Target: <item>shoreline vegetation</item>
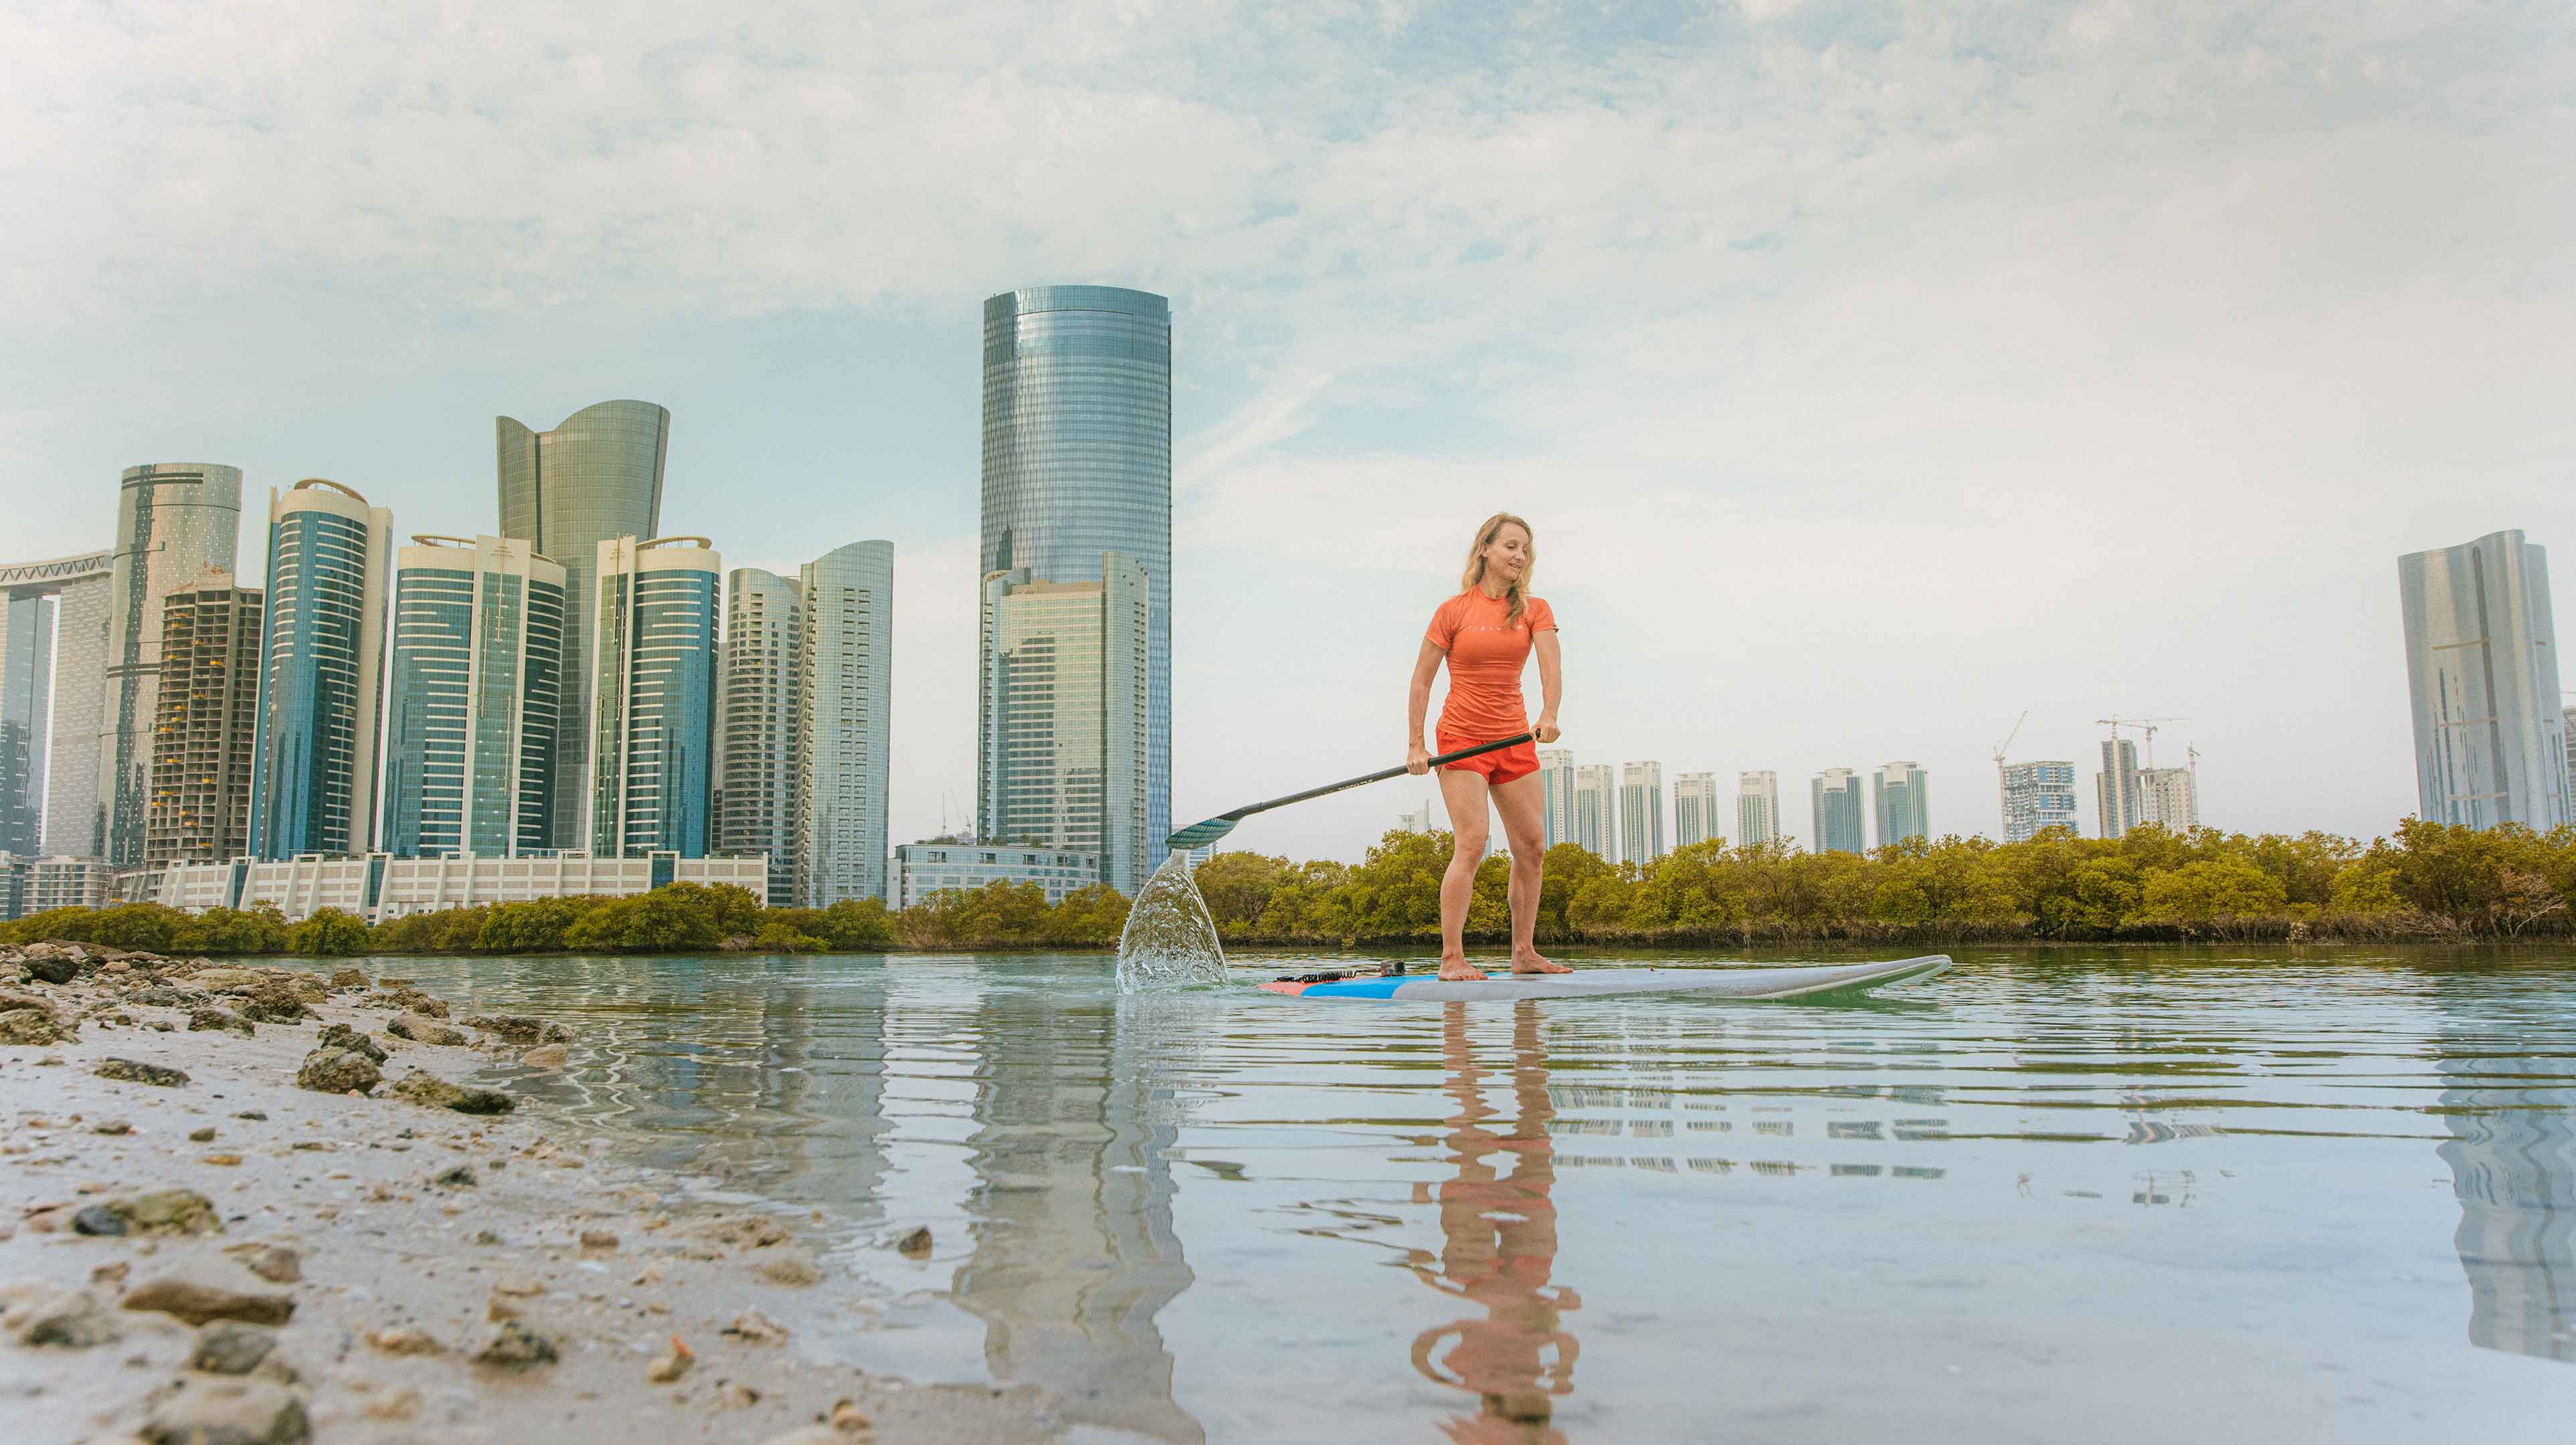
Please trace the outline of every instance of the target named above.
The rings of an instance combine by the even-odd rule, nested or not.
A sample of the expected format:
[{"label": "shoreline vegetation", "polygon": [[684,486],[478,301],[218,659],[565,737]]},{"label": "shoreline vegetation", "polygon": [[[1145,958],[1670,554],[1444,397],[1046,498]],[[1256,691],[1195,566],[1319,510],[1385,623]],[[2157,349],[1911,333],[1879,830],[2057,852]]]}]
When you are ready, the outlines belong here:
[{"label": "shoreline vegetation", "polygon": [[[2025,843],[1997,844],[1981,837],[1907,841],[1866,854],[1800,852],[1789,844],[1694,843],[1649,863],[1612,864],[1571,843],[1549,849],[1537,934],[1542,945],[1743,947],[1803,944],[1902,946],[1988,943],[2494,942],[2576,935],[2576,828],[2541,833],[2513,824],[2485,831],[2408,819],[2371,844],[2314,831],[2295,836],[2138,828],[2122,839],[2087,839],[2057,828]],[[765,908],[747,889],[676,884],[628,898],[566,897],[418,914],[373,925],[332,908],[290,925],[272,908],[190,914],[151,903],[50,911],[0,926],[0,943],[77,942],[162,953],[214,956],[899,952],[1115,947],[1130,901],[1105,885],[1077,891],[1051,906],[1037,885],[999,883],[944,892],[902,911],[868,899],[812,908]],[[1434,943],[1450,833],[1388,832],[1358,865],[1224,851],[1195,870],[1196,883],[1225,944],[1241,947],[1410,947]],[[1479,868],[1467,931],[1471,944],[1506,940],[1508,858],[1496,852]]]}]

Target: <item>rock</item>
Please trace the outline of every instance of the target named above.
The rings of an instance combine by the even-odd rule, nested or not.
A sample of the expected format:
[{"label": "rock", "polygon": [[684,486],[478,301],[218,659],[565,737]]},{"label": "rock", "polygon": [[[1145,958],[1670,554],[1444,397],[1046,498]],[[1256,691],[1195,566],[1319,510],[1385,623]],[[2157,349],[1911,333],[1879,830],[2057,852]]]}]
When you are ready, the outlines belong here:
[{"label": "rock", "polygon": [[71,1041],[75,1035],[77,1025],[67,1020],[58,1023],[51,1013],[28,1009],[13,1009],[0,1013],[0,1045],[46,1045]]},{"label": "rock", "polygon": [[686,1375],[695,1363],[694,1353],[678,1335],[669,1336],[669,1349],[654,1359],[648,1367],[647,1380],[652,1383],[672,1383]]},{"label": "rock", "polygon": [[252,988],[263,981],[264,975],[255,969],[236,967],[201,968],[190,976],[190,982],[196,988],[212,992],[227,992]]},{"label": "rock", "polygon": [[516,1320],[507,1320],[502,1322],[472,1358],[475,1363],[507,1370],[522,1371],[553,1363],[559,1358],[555,1343]]},{"label": "rock", "polygon": [[366,989],[371,986],[368,977],[362,970],[351,968],[335,971],[331,976],[329,982],[332,989]]},{"label": "rock", "polygon": [[120,1213],[133,1233],[151,1235],[192,1235],[222,1231],[220,1215],[207,1197],[189,1189],[171,1189],[150,1192],[110,1205]]},{"label": "rock", "polygon": [[772,1284],[788,1287],[804,1287],[816,1284],[821,1276],[813,1261],[799,1252],[782,1252],[764,1260],[756,1269],[760,1277]]},{"label": "rock", "polygon": [[478,1179],[473,1169],[469,1165],[458,1164],[435,1176],[430,1182],[435,1186],[454,1188],[472,1188],[478,1186]]},{"label": "rock", "polygon": [[301,1281],[300,1256],[295,1250],[280,1246],[253,1244],[232,1246],[226,1252],[232,1255],[250,1272],[272,1283],[291,1284]]},{"label": "rock", "polygon": [[131,1122],[121,1119],[109,1119],[93,1126],[91,1132],[107,1136],[121,1136],[133,1133]]},{"label": "rock", "polygon": [[59,985],[69,983],[80,974],[80,962],[74,958],[58,955],[28,957],[23,964],[30,977],[46,983]]},{"label": "rock", "polygon": [[242,1156],[236,1153],[213,1153],[202,1156],[200,1163],[212,1167],[238,1167],[242,1162]]},{"label": "rock", "polygon": [[121,1305],[127,1311],[166,1313],[196,1326],[220,1319],[272,1326],[284,1325],[292,1316],[297,1305],[289,1295],[243,1291],[181,1276],[169,1276],[146,1283],[127,1295]]},{"label": "rock", "polygon": [[365,1337],[371,1346],[384,1353],[400,1356],[422,1356],[445,1354],[445,1345],[424,1331],[415,1328],[399,1327],[373,1331]]},{"label": "rock", "polygon": [[318,1046],[324,1048],[339,1048],[363,1054],[378,1065],[386,1061],[385,1050],[364,1032],[346,1024],[329,1024],[320,1031]]},{"label": "rock", "polygon": [[189,1076],[179,1069],[122,1058],[108,1058],[100,1062],[92,1071],[99,1077],[162,1087],[181,1087],[189,1083]]},{"label": "rock", "polygon": [[198,1143],[211,1142],[217,1137],[217,1130],[212,1126],[203,1126],[190,1132],[188,1136],[189,1141]]},{"label": "rock", "polygon": [[933,1248],[932,1232],[926,1226],[917,1226],[900,1237],[896,1244],[897,1251],[907,1258],[920,1259],[929,1257]]},{"label": "rock", "polygon": [[255,1110],[246,1110],[235,1113],[233,1117],[240,1120],[263,1122],[267,1121],[268,1117],[263,1111]]},{"label": "rock", "polygon": [[872,1429],[873,1422],[847,1397],[835,1401],[828,1415],[828,1423],[832,1428],[845,1434],[855,1434]]},{"label": "rock", "polygon": [[394,1096],[424,1107],[449,1109],[462,1099],[465,1091],[458,1086],[425,1071],[415,1070],[394,1083],[390,1091]]},{"label": "rock", "polygon": [[257,1380],[203,1379],[185,1381],[154,1404],[141,1435],[151,1445],[298,1445],[310,1439],[310,1425],[300,1397],[277,1384]]},{"label": "rock", "polygon": [[762,1391],[740,1381],[720,1380],[715,1390],[717,1407],[739,1409],[756,1405],[762,1397]]},{"label": "rock", "polygon": [[461,1098],[448,1106],[456,1112],[472,1115],[493,1115],[508,1114],[514,1110],[518,1101],[514,1096],[499,1090],[477,1087],[461,1089]]},{"label": "rock", "polygon": [[325,1047],[316,1049],[305,1058],[296,1075],[296,1082],[301,1087],[319,1092],[342,1093],[354,1090],[363,1093],[371,1092],[382,1079],[375,1060],[362,1053],[346,1049]]},{"label": "rock", "polygon": [[760,1445],[848,1445],[849,1437],[827,1425],[817,1424],[802,1427],[766,1438]]},{"label": "rock", "polygon": [[422,1397],[417,1389],[405,1387],[375,1397],[362,1406],[362,1412],[370,1419],[386,1422],[402,1422],[410,1420],[416,1416],[422,1404]]},{"label": "rock", "polygon": [[786,1328],[757,1311],[744,1311],[722,1329],[721,1334],[757,1344],[782,1342],[789,1336]]},{"label": "rock", "polygon": [[190,1008],[205,1005],[208,996],[194,990],[182,989],[167,985],[155,984],[140,989],[128,996],[132,1004],[162,1007],[185,1007]]},{"label": "rock", "polygon": [[243,1017],[258,1022],[292,1024],[314,1016],[306,1005],[305,995],[291,982],[284,979],[264,977],[248,990],[248,997],[239,1010]]},{"label": "rock", "polygon": [[48,1285],[42,1294],[8,1313],[19,1339],[28,1346],[85,1349],[112,1342],[120,1337],[120,1326],[99,1297],[84,1290],[54,1291]]},{"label": "rock", "polygon": [[127,1224],[121,1213],[106,1205],[92,1205],[77,1211],[73,1217],[72,1224],[74,1233],[91,1236],[122,1236],[128,1232]]},{"label": "rock", "polygon": [[469,1035],[425,1015],[405,1013],[399,1015],[386,1025],[385,1032],[393,1036],[427,1044],[459,1047],[469,1042]]},{"label": "rock", "polygon": [[579,1246],[586,1252],[605,1252],[614,1251],[620,1247],[620,1238],[613,1232],[602,1229],[585,1229],[579,1233]]},{"label": "rock", "polygon": [[229,1031],[248,1036],[256,1033],[253,1023],[240,1015],[219,1007],[208,1006],[193,1010],[189,1015],[188,1026],[189,1031]]},{"label": "rock", "polygon": [[563,1045],[544,1045],[529,1051],[522,1056],[520,1062],[525,1066],[538,1068],[561,1069],[568,1065],[568,1052]]},{"label": "rock", "polygon": [[493,1294],[520,1297],[533,1297],[545,1293],[545,1287],[535,1276],[522,1272],[502,1276],[493,1286]]},{"label": "rock", "polygon": [[218,1375],[247,1375],[268,1358],[275,1347],[275,1337],[263,1329],[232,1321],[217,1321],[206,1326],[200,1331],[187,1362],[188,1368]]},{"label": "rock", "polygon": [[119,1261],[97,1266],[91,1272],[90,1281],[91,1285],[120,1290],[131,1269],[131,1262]]},{"label": "rock", "polygon": [[528,1016],[471,1016],[463,1021],[467,1026],[494,1034],[507,1044],[530,1046],[547,1043],[569,1043],[573,1036],[567,1026]]},{"label": "rock", "polygon": [[450,1017],[450,1008],[445,1002],[415,988],[401,987],[381,995],[392,1005],[408,1012],[443,1020]]}]

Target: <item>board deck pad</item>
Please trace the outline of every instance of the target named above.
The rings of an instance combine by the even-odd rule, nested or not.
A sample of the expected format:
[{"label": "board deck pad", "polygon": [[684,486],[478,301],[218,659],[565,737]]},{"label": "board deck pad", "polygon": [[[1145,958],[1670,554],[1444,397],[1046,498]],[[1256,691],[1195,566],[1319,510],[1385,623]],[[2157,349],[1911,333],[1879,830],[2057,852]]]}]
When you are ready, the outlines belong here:
[{"label": "board deck pad", "polygon": [[1897,960],[1810,966],[1738,968],[1670,967],[1579,968],[1570,974],[1516,975],[1497,970],[1484,981],[1441,982],[1429,972],[1306,983],[1283,980],[1260,984],[1263,990],[1304,999],[1415,1002],[1468,1002],[1654,994],[1674,994],[1742,1000],[1766,1000],[1854,994],[1897,983],[1929,978],[1952,966],[1947,955],[1929,955]]}]

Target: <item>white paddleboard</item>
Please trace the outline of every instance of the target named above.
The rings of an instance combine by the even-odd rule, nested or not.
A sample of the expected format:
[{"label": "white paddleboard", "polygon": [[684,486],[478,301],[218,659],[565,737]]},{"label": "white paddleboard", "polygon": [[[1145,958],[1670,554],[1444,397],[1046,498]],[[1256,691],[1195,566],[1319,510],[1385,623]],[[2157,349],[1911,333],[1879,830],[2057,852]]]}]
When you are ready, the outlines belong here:
[{"label": "white paddleboard", "polygon": [[1266,991],[1308,1000],[1467,1002],[1671,993],[1742,1000],[1770,1000],[1856,994],[1891,984],[1929,978],[1946,970],[1953,961],[1944,954],[1887,961],[1794,967],[1625,967],[1579,968],[1567,974],[1517,975],[1498,970],[1482,981],[1441,982],[1429,973],[1308,980],[1293,976],[1260,985]]}]

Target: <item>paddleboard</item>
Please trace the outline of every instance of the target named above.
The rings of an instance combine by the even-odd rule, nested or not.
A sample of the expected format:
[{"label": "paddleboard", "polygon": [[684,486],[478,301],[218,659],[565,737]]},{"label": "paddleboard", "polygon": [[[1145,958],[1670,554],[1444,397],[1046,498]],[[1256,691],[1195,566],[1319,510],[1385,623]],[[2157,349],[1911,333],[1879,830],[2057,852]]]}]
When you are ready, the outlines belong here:
[{"label": "paddleboard", "polygon": [[1571,998],[1671,993],[1739,1000],[1770,1000],[1856,994],[1896,983],[1933,977],[1952,965],[1948,955],[1931,955],[1898,960],[1814,966],[1742,968],[1651,967],[1579,968],[1568,974],[1515,975],[1499,970],[1483,981],[1443,982],[1428,973],[1309,980],[1291,976],[1259,985],[1265,991],[1311,1000],[1429,1002],[1481,1002],[1535,998]]}]

